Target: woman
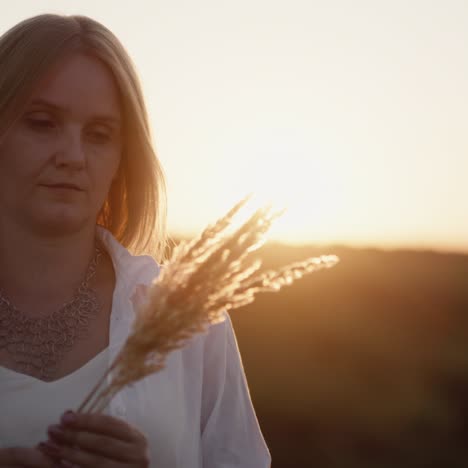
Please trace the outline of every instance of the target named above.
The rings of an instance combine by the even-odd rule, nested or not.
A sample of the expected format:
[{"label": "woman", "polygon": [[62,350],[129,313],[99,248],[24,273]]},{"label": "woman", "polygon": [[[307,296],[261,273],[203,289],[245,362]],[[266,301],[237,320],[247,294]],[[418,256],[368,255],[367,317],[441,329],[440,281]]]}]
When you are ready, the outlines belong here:
[{"label": "woman", "polygon": [[[227,313],[225,322],[210,327],[207,334],[194,337],[183,349],[170,354],[165,369],[125,389],[113,399],[104,414],[81,415],[64,410],[76,408],[118,352],[131,328],[134,302],[142,298],[141,292],[158,275],[159,267],[153,257],[161,258],[165,243],[165,191],[162,170],[152,148],[147,115],[140,86],[129,57],[115,36],[101,24],[82,16],[42,15],[23,21],[0,37],[0,266],[0,466],[161,467],[230,467],[257,468],[270,466],[270,458],[252,406],[232,326]],[[153,255],[134,255],[145,251]]]}]

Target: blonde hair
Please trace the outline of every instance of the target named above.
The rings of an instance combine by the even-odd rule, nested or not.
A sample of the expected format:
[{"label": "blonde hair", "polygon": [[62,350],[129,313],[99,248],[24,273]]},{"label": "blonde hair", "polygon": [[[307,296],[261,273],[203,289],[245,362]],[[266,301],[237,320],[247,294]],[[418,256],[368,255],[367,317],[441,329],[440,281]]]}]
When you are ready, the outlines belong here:
[{"label": "blonde hair", "polygon": [[110,230],[117,240],[134,253],[149,253],[163,261],[167,241],[166,222],[166,187],[163,171],[153,147],[147,112],[139,80],[131,59],[117,37],[99,22],[84,16],[66,16],[43,14],[25,20],[17,24],[0,37],[0,137],[5,134],[19,116],[39,78],[62,57],[79,52],[85,53],[101,60],[113,74],[120,94],[124,122],[123,129],[124,147],[120,167],[96,222]]}]

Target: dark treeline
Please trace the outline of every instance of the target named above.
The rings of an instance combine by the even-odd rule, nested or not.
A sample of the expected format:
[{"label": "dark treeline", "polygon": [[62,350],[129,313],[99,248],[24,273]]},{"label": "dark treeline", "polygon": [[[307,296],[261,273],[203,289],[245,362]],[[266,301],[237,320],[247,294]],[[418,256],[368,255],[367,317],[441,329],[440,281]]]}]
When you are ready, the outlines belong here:
[{"label": "dark treeline", "polygon": [[231,312],[252,396],[263,432],[272,453],[274,468],[307,467],[331,468],[340,467],[380,468],[393,467],[467,467],[468,460],[468,255],[445,254],[426,251],[386,251],[330,247],[326,248],[296,247],[268,244],[254,254],[263,258],[265,268],[275,267],[320,254],[337,254],[342,261],[334,268],[309,275],[278,293],[262,294],[252,305]]}]

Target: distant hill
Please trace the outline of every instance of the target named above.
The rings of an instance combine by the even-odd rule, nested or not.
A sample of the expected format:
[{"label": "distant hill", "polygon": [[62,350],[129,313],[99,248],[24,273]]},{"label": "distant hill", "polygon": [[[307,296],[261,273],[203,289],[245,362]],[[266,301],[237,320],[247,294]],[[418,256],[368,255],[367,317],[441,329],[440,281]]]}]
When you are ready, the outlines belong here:
[{"label": "distant hill", "polygon": [[273,268],[320,254],[337,254],[342,261],[334,268],[311,274],[278,293],[264,293],[252,304],[231,314],[252,396],[264,433],[273,455],[273,466],[347,467],[426,466],[437,467],[468,466],[468,450],[465,446],[468,435],[468,274],[468,255],[449,254],[426,251],[391,251],[337,247],[291,246],[269,243],[254,254],[263,260],[263,268]]}]

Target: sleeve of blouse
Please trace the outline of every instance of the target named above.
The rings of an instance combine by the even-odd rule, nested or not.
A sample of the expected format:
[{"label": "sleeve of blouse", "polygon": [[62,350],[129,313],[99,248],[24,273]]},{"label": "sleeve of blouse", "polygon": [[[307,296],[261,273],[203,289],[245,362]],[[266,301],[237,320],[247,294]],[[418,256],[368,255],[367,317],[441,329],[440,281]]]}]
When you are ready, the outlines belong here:
[{"label": "sleeve of blouse", "polygon": [[263,437],[252,403],[237,343],[229,315],[225,313],[226,320],[212,327],[207,336],[204,347],[204,367],[201,414],[201,428],[203,468],[269,468],[271,464],[271,457]]}]

